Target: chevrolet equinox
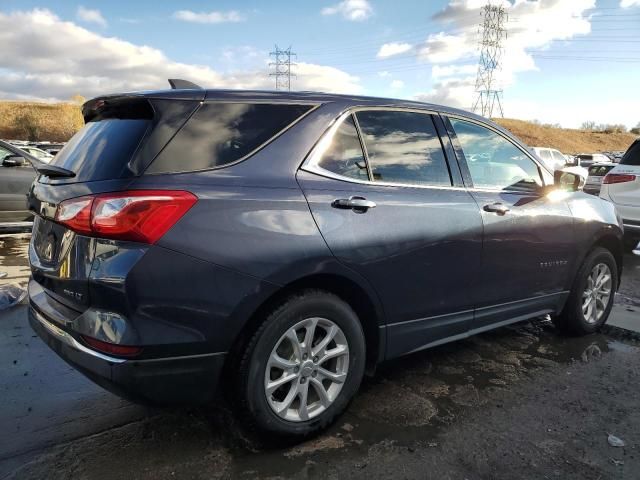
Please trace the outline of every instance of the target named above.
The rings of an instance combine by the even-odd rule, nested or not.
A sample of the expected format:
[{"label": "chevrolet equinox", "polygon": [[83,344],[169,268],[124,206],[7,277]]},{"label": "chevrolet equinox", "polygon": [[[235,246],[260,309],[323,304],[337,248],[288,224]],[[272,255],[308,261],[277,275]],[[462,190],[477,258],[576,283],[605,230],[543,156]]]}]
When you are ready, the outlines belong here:
[{"label": "chevrolet equinox", "polygon": [[32,275],[29,286],[30,325],[55,352],[96,383],[126,398],[162,404],[210,401],[216,390],[224,391],[257,431],[300,438],[325,428],[344,410],[356,392],[365,372],[373,372],[376,363],[520,321],[549,314],[560,331],[580,335],[596,331],[608,318],[622,270],[622,227],[612,204],[581,192],[580,177],[567,172],[549,172],[518,139],[492,122],[465,111],[408,101],[316,93],[205,90],[184,81],[172,81],[172,90],[109,95],[90,100],[82,107],[86,124],[49,164],[40,166],[28,197],[35,219],[29,253]]}]

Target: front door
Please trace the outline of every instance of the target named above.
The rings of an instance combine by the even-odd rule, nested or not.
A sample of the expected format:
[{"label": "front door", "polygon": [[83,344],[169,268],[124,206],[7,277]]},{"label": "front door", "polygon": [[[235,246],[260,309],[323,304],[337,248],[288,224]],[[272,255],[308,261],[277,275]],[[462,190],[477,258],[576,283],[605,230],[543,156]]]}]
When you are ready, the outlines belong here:
[{"label": "front door", "polygon": [[454,140],[461,148],[461,163],[472,185],[470,191],[480,207],[484,226],[482,273],[478,293],[479,301],[474,322],[474,329],[482,329],[492,324],[512,321],[536,314],[550,313],[562,305],[567,295],[566,287],[575,255],[573,217],[562,192],[545,193],[544,184],[552,182],[552,176],[539,165],[517,145],[501,133],[474,122],[451,117],[450,124]]},{"label": "front door", "polygon": [[[358,272],[372,284],[382,300],[387,318],[387,356],[391,357],[431,345],[442,339],[466,335],[473,317],[474,298],[472,293],[477,286],[480,265],[482,222],[476,203],[465,189],[453,185],[448,164],[431,115],[415,112],[388,110],[364,110],[344,117],[328,134],[333,136],[322,141],[298,175],[298,180],[306,196],[315,220],[334,255],[344,264]],[[359,139],[358,127],[363,135]]]}]

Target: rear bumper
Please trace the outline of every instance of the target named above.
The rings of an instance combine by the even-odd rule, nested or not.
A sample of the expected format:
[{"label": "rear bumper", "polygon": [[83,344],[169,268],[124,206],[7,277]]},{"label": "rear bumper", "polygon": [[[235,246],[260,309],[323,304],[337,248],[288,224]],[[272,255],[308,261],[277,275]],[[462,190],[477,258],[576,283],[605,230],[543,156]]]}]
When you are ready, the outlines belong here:
[{"label": "rear bumper", "polygon": [[100,386],[120,396],[137,402],[161,404],[204,403],[210,401],[214,396],[224,363],[225,355],[216,353],[187,356],[133,360],[112,357],[90,349],[47,317],[31,303],[29,311],[29,321],[33,329],[45,343],[67,362]]}]

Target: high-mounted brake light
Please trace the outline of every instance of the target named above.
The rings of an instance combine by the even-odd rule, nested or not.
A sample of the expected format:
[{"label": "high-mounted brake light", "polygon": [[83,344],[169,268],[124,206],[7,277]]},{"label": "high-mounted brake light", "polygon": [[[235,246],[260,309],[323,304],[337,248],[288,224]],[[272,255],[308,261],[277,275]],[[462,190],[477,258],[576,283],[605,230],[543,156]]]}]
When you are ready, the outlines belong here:
[{"label": "high-mounted brake light", "polygon": [[636,180],[636,175],[630,174],[608,173],[603,179],[602,184],[613,184],[631,182]]},{"label": "high-mounted brake light", "polygon": [[190,192],[169,190],[135,190],[75,198],[61,202],[56,212],[55,220],[73,230],[84,235],[154,244],[197,202],[197,197]]}]

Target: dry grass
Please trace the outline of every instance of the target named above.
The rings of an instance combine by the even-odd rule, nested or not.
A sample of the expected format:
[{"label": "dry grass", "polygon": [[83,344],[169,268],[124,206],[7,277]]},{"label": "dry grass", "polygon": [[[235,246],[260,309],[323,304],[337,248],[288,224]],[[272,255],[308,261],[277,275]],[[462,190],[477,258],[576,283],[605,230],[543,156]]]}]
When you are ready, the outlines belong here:
[{"label": "dry grass", "polygon": [[625,151],[637,136],[629,133],[609,133],[572,129],[566,129],[540,125],[526,121],[511,119],[493,119],[499,124],[510,131],[525,143],[530,146],[555,148],[566,154],[591,153],[606,151]]},{"label": "dry grass", "polygon": [[34,141],[44,140],[55,141],[66,141],[85,124],[83,119],[78,102],[60,103],[53,104],[49,103],[44,103],[9,101],[0,101],[0,138],[9,139],[18,139]]}]

